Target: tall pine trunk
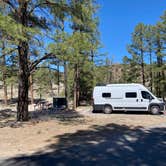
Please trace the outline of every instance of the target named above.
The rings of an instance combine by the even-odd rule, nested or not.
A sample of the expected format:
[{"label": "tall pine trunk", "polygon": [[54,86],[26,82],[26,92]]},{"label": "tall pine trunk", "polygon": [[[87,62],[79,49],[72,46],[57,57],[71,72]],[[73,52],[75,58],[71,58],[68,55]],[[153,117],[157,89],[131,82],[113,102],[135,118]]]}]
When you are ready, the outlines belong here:
[{"label": "tall pine trunk", "polygon": [[[165,75],[164,70],[162,70],[162,79],[163,83],[161,84],[163,84],[162,89],[162,97],[164,101],[165,99],[166,87],[166,83],[165,82],[166,78]],[[163,62],[162,65],[163,67]]]},{"label": "tall pine trunk", "polygon": [[79,105],[80,93],[80,87],[79,82],[80,84],[80,78],[78,65],[77,64],[76,77],[77,77],[76,80],[76,107],[80,106]]},{"label": "tall pine trunk", "polygon": [[158,97],[162,97],[161,86],[162,76],[162,72],[160,71],[161,69],[162,61],[161,52],[161,48],[162,50],[160,39],[161,41],[160,36],[157,37],[157,43],[156,41],[157,47],[157,52],[156,50],[157,60],[157,68],[158,68],[157,72],[157,76],[156,81],[157,79],[156,85],[156,89],[157,95]]},{"label": "tall pine trunk", "polygon": [[17,115],[17,120],[20,121],[27,121],[28,119],[28,102],[29,104],[28,97],[29,82],[28,63],[28,44],[25,42],[21,42],[18,48],[19,54],[19,81],[18,98]]},{"label": "tall pine trunk", "polygon": [[[17,120],[20,121],[27,121],[28,119],[28,103],[29,103],[28,99],[29,79],[28,59],[28,52],[29,48],[28,43],[27,41],[22,41],[22,39],[19,43],[18,47],[19,65],[19,72],[18,77],[19,81],[18,92],[18,97],[17,114]],[[25,1],[19,0],[19,11],[18,9],[19,19],[20,23],[24,26],[27,27],[28,16],[27,15],[27,6],[28,8],[27,1]],[[23,36],[27,37],[26,36],[26,31],[25,33],[23,28],[22,30]]]},{"label": "tall pine trunk", "polygon": [[4,103],[7,107],[8,101],[8,97],[7,90],[6,77],[4,73],[3,72],[2,80],[3,78],[3,83],[4,97]]},{"label": "tall pine trunk", "polygon": [[33,87],[33,80],[32,73],[29,77],[30,89],[31,103],[32,104],[34,104],[34,95],[33,90],[34,92]]},{"label": "tall pine trunk", "polygon": [[152,50],[150,48],[149,52],[150,64],[150,87],[152,93],[153,91],[153,78],[152,65]]},{"label": "tall pine trunk", "polygon": [[[4,104],[7,105],[8,103],[7,87],[6,78],[6,59],[4,55],[2,58],[2,67],[3,65],[2,74],[3,87],[4,93]],[[3,40],[2,42],[2,52],[4,52],[5,47],[5,43]]]},{"label": "tall pine trunk", "polygon": [[6,66],[4,65],[6,65],[5,61],[5,57],[3,57],[3,67],[4,67],[2,75],[3,84],[4,96],[4,104],[7,105],[8,103],[8,96],[7,89],[6,76],[6,68],[5,70]]},{"label": "tall pine trunk", "polygon": [[142,77],[142,84],[145,85],[145,76],[144,63],[144,54],[142,49],[141,52],[141,71],[142,75],[141,73]]},{"label": "tall pine trunk", "polygon": [[11,101],[13,98],[13,83],[11,83],[11,91],[10,93],[11,97]]},{"label": "tall pine trunk", "polygon": [[60,94],[60,77],[59,64],[59,59],[58,61],[57,67],[58,77],[58,97]]},{"label": "tall pine trunk", "polygon": [[78,66],[79,65],[75,64],[74,69],[74,81],[73,94],[73,110],[77,110],[76,109],[78,105]]},{"label": "tall pine trunk", "polygon": [[64,63],[64,80],[65,92],[65,96],[67,103],[67,110],[68,108],[68,78],[67,80],[68,73],[68,69],[66,61]]},{"label": "tall pine trunk", "polygon": [[[157,91],[157,96],[160,97],[161,97],[161,85],[162,75],[161,71],[158,71],[157,72],[157,83],[156,87]],[[161,58],[159,55],[157,58],[157,64],[158,70],[160,70],[161,66]]]}]

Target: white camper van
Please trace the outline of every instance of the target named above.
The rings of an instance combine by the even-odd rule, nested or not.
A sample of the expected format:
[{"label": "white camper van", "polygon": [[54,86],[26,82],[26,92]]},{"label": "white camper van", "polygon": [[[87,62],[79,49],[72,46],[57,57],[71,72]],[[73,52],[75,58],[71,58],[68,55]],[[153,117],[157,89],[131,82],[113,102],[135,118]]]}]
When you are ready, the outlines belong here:
[{"label": "white camper van", "polygon": [[160,100],[155,96],[146,88],[143,85],[139,84],[109,84],[105,86],[97,86],[94,88],[93,95],[94,104],[93,105],[93,112],[103,111],[103,112],[107,114],[112,112],[114,110],[133,111],[148,111],[152,113],[153,114],[157,114],[161,111],[165,111],[165,106],[164,102]]}]

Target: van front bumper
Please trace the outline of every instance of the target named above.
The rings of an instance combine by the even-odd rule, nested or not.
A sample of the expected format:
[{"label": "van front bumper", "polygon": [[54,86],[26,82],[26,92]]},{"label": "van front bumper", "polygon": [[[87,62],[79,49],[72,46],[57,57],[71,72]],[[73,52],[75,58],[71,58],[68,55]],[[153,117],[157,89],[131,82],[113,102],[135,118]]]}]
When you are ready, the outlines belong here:
[{"label": "van front bumper", "polygon": [[160,109],[160,111],[166,111],[166,103],[161,103],[160,105],[159,103]]}]

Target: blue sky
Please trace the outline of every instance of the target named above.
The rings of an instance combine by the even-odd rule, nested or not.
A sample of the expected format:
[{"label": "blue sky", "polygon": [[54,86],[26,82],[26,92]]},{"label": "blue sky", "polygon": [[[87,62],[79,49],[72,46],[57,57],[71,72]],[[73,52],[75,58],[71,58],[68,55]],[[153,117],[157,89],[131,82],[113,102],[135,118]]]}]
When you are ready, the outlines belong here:
[{"label": "blue sky", "polygon": [[99,17],[100,21],[100,25],[99,27],[101,43],[103,44],[103,48],[100,51],[103,53],[107,53],[107,56],[111,59],[113,58],[113,63],[118,63],[122,62],[122,58],[124,55],[128,55],[128,53],[126,49],[126,45],[130,43],[131,35],[136,25],[141,22],[145,24],[154,24],[161,19],[160,18],[160,17],[166,9],[166,0],[98,0],[99,3],[101,7],[100,8],[98,12]]}]

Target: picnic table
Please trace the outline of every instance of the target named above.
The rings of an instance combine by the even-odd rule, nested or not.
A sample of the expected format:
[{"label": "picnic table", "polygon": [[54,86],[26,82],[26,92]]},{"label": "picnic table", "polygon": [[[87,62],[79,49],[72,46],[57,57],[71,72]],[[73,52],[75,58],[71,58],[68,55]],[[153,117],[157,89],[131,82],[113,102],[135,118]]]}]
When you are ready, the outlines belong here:
[{"label": "picnic table", "polygon": [[51,103],[47,101],[43,100],[38,102],[34,105],[34,110],[41,110],[39,111],[46,109],[52,108],[52,103]]}]

